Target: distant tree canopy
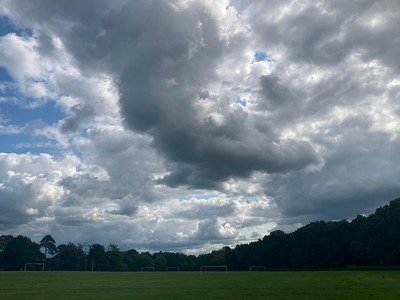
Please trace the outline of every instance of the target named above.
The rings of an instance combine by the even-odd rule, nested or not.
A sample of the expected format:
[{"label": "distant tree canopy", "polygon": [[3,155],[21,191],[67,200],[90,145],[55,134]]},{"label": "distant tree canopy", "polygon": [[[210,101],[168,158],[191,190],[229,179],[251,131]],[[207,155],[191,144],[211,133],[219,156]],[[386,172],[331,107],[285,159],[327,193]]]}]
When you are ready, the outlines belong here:
[{"label": "distant tree canopy", "polygon": [[[153,267],[157,270],[163,270],[167,267],[177,267],[181,270],[198,270],[201,265],[228,265],[230,269],[239,270],[247,270],[250,265],[264,266],[268,269],[318,269],[341,268],[352,266],[400,266],[400,199],[390,201],[390,204],[377,209],[375,213],[367,217],[359,215],[351,223],[345,220],[334,222],[327,222],[323,221],[313,222],[291,233],[287,234],[280,230],[273,231],[270,235],[249,244],[238,245],[234,248],[226,247],[210,253],[197,256],[168,252],[159,252],[152,254],[148,252],[140,253],[133,249],[126,251],[121,251],[116,244],[110,244],[107,249],[101,244],[91,244],[87,258],[89,271],[93,262],[93,270],[122,271],[140,271],[142,267]],[[82,246],[71,243],[55,246],[55,241],[50,235],[46,235],[38,244],[26,237],[20,236],[2,235],[0,239],[0,269],[7,270],[20,270],[27,262],[42,262],[47,254],[54,255],[46,260],[46,269],[57,270],[85,270],[85,253]],[[45,249],[45,254],[40,252],[40,248]]]},{"label": "distant tree canopy", "polygon": [[45,235],[40,242],[40,247],[45,249],[45,251],[44,256],[45,254],[45,259],[47,258],[47,254],[53,255],[56,254],[57,250],[57,248],[55,245],[55,241],[51,235]]},{"label": "distant tree canopy", "polygon": [[91,245],[88,256],[89,260],[93,263],[93,267],[97,270],[103,270],[107,269],[107,255],[104,246],[96,243],[96,244]]},{"label": "distant tree canopy", "polygon": [[25,263],[39,262],[43,262],[43,255],[40,251],[40,247],[38,243],[33,242],[28,238],[20,235],[14,238],[9,239],[8,243],[5,245],[4,250],[1,254],[2,258],[1,260],[3,264],[0,269],[15,270],[19,270],[24,268]]}]

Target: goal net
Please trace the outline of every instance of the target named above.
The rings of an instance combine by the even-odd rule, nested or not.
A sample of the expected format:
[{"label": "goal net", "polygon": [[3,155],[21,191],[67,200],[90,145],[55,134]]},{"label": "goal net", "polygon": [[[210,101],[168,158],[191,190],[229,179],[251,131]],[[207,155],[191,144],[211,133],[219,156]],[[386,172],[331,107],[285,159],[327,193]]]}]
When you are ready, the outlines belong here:
[{"label": "goal net", "polygon": [[142,266],[141,271],[146,272],[154,272],[155,271],[155,267],[143,267]]},{"label": "goal net", "polygon": [[24,271],[44,271],[44,263],[26,263],[24,266]]},{"label": "goal net", "polygon": [[201,275],[202,275],[206,272],[223,272],[226,276],[228,272],[228,269],[226,265],[220,265],[218,266],[201,266],[200,271]]},{"label": "goal net", "polygon": [[250,266],[250,271],[265,271],[265,266]]},{"label": "goal net", "polygon": [[166,271],[168,272],[169,271],[179,271],[179,267],[166,267]]}]

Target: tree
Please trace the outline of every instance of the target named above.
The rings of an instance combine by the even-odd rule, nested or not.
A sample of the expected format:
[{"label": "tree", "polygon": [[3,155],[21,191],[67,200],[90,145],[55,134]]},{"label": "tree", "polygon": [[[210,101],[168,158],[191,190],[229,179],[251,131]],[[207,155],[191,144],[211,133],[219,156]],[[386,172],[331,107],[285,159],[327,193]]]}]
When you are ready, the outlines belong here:
[{"label": "tree", "polygon": [[102,245],[97,243],[90,246],[88,257],[89,261],[93,262],[93,267],[98,270],[107,268],[107,257],[105,249],[106,248]]},{"label": "tree", "polygon": [[128,266],[127,267],[129,271],[136,271],[140,269],[139,264],[139,253],[135,249],[131,249],[123,253],[123,256],[124,264]]},{"label": "tree", "polygon": [[82,249],[72,243],[67,243],[69,244],[63,244],[58,246],[57,248],[57,252],[58,252],[56,256],[58,264],[58,269],[63,270],[82,270],[83,268],[84,253]]},{"label": "tree", "polygon": [[110,244],[108,248],[107,255],[108,265],[108,269],[111,271],[125,271],[127,270],[127,266],[124,261],[123,257],[123,253],[119,250],[118,246],[114,244]]},{"label": "tree", "polygon": [[154,267],[154,262],[152,256],[147,252],[142,252],[144,253],[140,253],[139,258],[139,265],[141,268],[144,267]]},{"label": "tree", "polygon": [[1,235],[0,238],[0,253],[3,253],[7,244],[8,244],[8,242],[14,238],[12,235]]},{"label": "tree", "polygon": [[55,245],[55,241],[51,235],[45,235],[40,242],[40,247],[45,249],[44,257],[45,261],[47,258],[47,254],[53,255],[56,254],[57,250],[57,248]]},{"label": "tree", "polygon": [[5,268],[4,261],[4,252],[5,248],[9,241],[13,239],[14,237],[11,235],[1,235],[0,238],[0,270],[2,270]]},{"label": "tree", "polygon": [[210,264],[213,265],[224,265],[226,264],[225,259],[225,254],[223,250],[219,250],[217,251],[212,251],[211,253],[210,260]]},{"label": "tree", "polygon": [[165,269],[167,266],[167,261],[165,257],[162,252],[161,252],[154,254],[154,265],[155,269],[159,271],[161,270],[165,270]]},{"label": "tree", "polygon": [[39,262],[43,259],[43,255],[40,251],[40,246],[36,243],[31,241],[29,238],[20,235],[8,241],[4,249],[3,256],[5,268],[9,270],[19,270],[23,268],[26,263],[35,262]]}]

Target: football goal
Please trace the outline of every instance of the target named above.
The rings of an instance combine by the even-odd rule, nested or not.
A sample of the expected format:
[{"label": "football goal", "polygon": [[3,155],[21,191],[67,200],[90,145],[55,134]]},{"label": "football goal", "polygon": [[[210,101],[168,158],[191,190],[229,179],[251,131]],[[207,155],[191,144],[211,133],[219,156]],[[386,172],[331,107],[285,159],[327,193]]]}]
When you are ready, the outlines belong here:
[{"label": "football goal", "polygon": [[24,267],[24,271],[28,271],[30,270],[37,271],[35,270],[44,271],[44,263],[25,263]]},{"label": "football goal", "polygon": [[141,271],[146,272],[154,272],[155,271],[155,267],[143,267],[142,266]]},{"label": "football goal", "polygon": [[169,271],[179,271],[179,267],[166,267],[166,270],[164,270],[168,272]]},{"label": "football goal", "polygon": [[226,276],[228,272],[228,269],[226,265],[217,265],[215,266],[201,266],[200,270],[201,276],[206,272],[214,272],[212,271],[220,272],[224,272]]},{"label": "football goal", "polygon": [[250,271],[265,271],[265,266],[250,266]]}]

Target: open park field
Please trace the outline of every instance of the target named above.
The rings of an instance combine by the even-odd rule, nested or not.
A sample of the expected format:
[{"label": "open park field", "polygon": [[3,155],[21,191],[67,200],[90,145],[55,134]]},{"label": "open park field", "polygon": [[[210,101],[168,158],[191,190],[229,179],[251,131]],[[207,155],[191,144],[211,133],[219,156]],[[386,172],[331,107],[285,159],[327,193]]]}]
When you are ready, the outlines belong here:
[{"label": "open park field", "polygon": [[248,298],[265,299],[400,299],[400,271],[321,271],[243,272],[231,272],[226,275],[222,272],[209,272],[200,277],[200,272],[134,272],[130,273],[106,272],[0,272],[0,299],[168,299],[244,299]]}]

